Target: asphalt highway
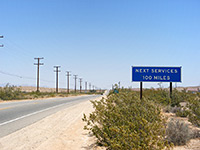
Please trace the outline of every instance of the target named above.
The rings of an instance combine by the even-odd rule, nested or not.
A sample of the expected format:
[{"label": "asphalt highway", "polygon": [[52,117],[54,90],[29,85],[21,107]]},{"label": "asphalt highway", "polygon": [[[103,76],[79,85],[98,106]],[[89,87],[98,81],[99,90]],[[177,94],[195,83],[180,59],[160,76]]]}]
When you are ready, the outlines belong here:
[{"label": "asphalt highway", "polygon": [[0,137],[3,137],[14,132],[42,119],[58,111],[69,107],[77,104],[81,102],[91,100],[101,96],[99,95],[89,95],[85,96],[70,97],[62,98],[55,98],[39,100],[27,100],[23,101],[7,102],[0,103]]}]

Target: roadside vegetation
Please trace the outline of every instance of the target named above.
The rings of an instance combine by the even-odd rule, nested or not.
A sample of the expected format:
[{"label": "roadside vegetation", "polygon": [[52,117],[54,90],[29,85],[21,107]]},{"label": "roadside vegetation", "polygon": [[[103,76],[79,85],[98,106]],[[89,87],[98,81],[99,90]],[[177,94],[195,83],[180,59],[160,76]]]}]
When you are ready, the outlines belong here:
[{"label": "roadside vegetation", "polygon": [[52,92],[35,92],[37,91],[30,92],[26,92],[21,90],[18,87],[7,84],[5,87],[0,87],[0,100],[6,101],[7,100],[14,100],[31,99],[43,98],[56,97],[61,97],[76,96],[86,94],[102,94],[103,91],[101,92],[93,90],[90,91],[86,93],[85,92],[79,93],[81,92],[74,93],[76,92],[70,92],[69,94],[65,92],[58,92],[60,93]]},{"label": "roadside vegetation", "polygon": [[148,89],[144,90],[142,100],[139,99],[139,92],[133,91],[130,89],[118,89],[116,85],[114,90],[111,91],[106,99],[104,98],[99,101],[92,101],[93,106],[95,109],[95,111],[89,114],[89,116],[84,115],[83,120],[87,123],[84,128],[90,131],[95,137],[96,135],[98,145],[104,146],[109,150],[129,149],[132,150],[142,150],[146,149],[150,150],[171,149],[175,145],[185,145],[191,138],[200,138],[200,130],[194,130],[190,128],[188,124],[180,120],[176,119],[170,119],[166,117],[165,113],[172,113],[179,117],[187,117],[190,122],[196,127],[199,128],[200,126],[200,93],[192,93],[184,91],[180,91],[174,90],[173,93],[172,100],[169,96],[169,91],[165,89]]}]

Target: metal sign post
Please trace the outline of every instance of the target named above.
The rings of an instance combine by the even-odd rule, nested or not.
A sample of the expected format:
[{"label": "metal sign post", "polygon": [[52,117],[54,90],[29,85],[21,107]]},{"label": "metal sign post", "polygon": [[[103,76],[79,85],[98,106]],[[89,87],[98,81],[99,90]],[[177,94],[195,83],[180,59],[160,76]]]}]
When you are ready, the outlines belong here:
[{"label": "metal sign post", "polygon": [[172,100],[172,82],[170,82],[170,97]]},{"label": "metal sign post", "polygon": [[142,99],[142,82],[140,82],[140,99]]}]

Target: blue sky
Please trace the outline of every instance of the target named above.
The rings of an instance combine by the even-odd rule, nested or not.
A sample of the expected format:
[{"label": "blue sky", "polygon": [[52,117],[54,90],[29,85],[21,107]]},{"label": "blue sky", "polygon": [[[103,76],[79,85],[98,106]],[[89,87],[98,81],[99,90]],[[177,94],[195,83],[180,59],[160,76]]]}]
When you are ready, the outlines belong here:
[{"label": "blue sky", "polygon": [[[45,57],[42,61],[45,65],[41,67],[41,86],[50,87],[55,87],[55,74],[53,71],[53,65],[61,65],[60,82],[60,87],[65,87],[66,80],[65,71],[69,70],[80,77],[98,87],[105,88],[110,88],[112,84],[121,81],[121,85],[128,87],[128,86],[139,87],[139,83],[131,83],[131,66],[140,66],[182,66],[182,83],[178,83],[178,86],[191,86],[200,85],[200,71],[199,67],[200,63],[199,59],[200,53],[200,0],[167,0],[163,1],[159,0],[95,0],[19,0],[15,1],[11,0],[0,0],[1,9],[0,18],[1,18],[0,29],[0,35],[4,35],[4,39],[0,39],[0,44],[5,44],[4,48],[0,48],[0,53],[1,57],[0,62],[0,85],[7,83],[15,85],[35,85],[36,69],[34,65],[34,57]],[[157,83],[145,83],[143,87],[158,87]],[[2,74],[2,72],[19,75],[23,78]],[[71,87],[74,88],[74,81],[71,77]],[[24,77],[30,77],[34,79],[28,79]],[[168,84],[163,85],[168,87]]]}]

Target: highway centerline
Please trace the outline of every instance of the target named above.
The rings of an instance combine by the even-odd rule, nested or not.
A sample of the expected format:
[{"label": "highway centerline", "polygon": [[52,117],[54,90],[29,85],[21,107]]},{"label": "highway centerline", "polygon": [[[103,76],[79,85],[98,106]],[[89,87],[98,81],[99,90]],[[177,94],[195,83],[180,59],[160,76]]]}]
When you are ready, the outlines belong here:
[{"label": "highway centerline", "polygon": [[0,110],[4,110],[9,109],[14,107],[3,107],[5,108],[0,108]]}]

